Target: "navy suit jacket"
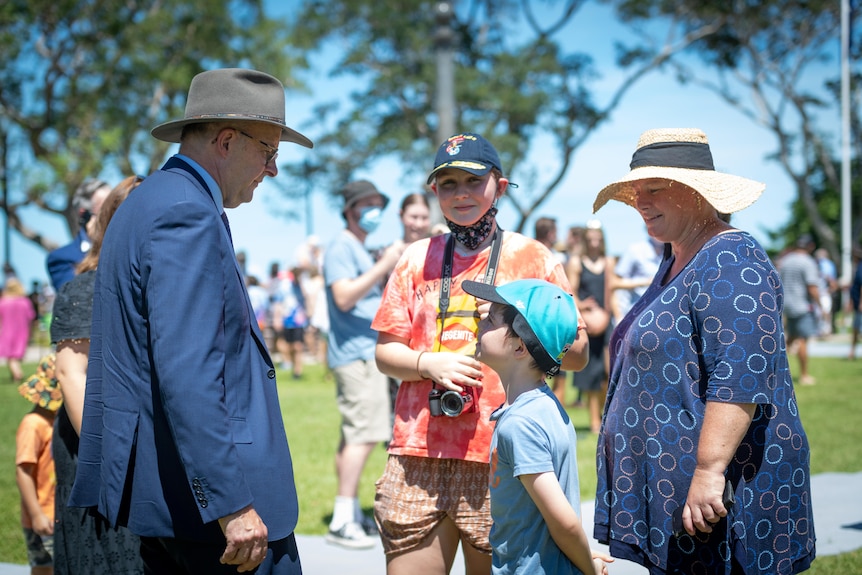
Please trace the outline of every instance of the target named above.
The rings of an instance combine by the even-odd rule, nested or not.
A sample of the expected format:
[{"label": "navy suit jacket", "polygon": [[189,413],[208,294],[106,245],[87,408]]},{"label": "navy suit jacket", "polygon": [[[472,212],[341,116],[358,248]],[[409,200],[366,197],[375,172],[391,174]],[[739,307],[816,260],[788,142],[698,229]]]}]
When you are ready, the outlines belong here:
[{"label": "navy suit jacket", "polygon": [[298,510],[291,459],[280,410],[273,365],[258,327],[228,233],[213,199],[200,177],[180,167],[170,167],[174,158],[161,170],[151,175],[122,203],[107,229],[96,276],[88,374],[77,473],[69,506],[94,508],[113,525],[126,525],[136,535],[224,542],[217,519],[252,504],[268,528],[270,542],[289,536],[295,528]]},{"label": "navy suit jacket", "polygon": [[[82,226],[76,236],[70,243],[60,247],[50,252],[46,259],[46,266],[52,285],[56,292],[66,283],[75,277],[76,273],[75,269],[82,260],[89,249],[89,239],[84,226]],[[82,249],[85,241],[87,244],[87,250]]]}]

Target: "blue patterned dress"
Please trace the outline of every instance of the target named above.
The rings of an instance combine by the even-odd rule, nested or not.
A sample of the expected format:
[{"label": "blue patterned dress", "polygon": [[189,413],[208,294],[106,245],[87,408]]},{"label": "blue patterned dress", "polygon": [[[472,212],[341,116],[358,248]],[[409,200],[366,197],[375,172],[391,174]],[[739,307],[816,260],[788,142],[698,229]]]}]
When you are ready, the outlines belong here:
[{"label": "blue patterned dress", "polygon": [[[800,419],[788,365],[781,319],[783,296],[779,275],[761,246],[746,232],[730,231],[711,238],[679,274],[661,286],[674,258],[664,261],[652,285],[615,330],[611,342],[611,372],[606,409],[598,444],[597,465],[598,477],[594,537],[609,544],[612,555],[645,565],[651,573],[720,574],[791,574],[806,570],[815,556],[809,469],[809,446]],[[683,504],[695,469],[699,436],[707,401],[757,404],[752,423],[726,472],[735,488],[736,504],[711,532],[672,537],[672,512]]]}]

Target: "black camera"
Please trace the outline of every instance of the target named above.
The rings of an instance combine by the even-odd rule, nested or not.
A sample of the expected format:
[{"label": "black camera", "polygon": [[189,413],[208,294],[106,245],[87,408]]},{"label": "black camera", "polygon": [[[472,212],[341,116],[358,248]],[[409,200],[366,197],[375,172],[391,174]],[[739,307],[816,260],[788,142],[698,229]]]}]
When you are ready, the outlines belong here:
[{"label": "black camera", "polygon": [[436,417],[444,415],[451,417],[456,417],[466,412],[467,413],[475,412],[477,403],[474,388],[466,385],[461,392],[433,388],[429,393],[428,399],[431,416]]}]

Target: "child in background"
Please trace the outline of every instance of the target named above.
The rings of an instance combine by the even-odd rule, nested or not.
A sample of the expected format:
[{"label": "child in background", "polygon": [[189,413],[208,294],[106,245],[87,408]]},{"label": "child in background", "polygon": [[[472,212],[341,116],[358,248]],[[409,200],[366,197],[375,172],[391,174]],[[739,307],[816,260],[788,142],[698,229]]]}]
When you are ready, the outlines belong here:
[{"label": "child in background", "polygon": [[32,575],[53,575],[53,547],[54,501],[56,482],[51,446],[55,413],[62,403],[62,398],[51,362],[43,361],[35,374],[18,387],[21,395],[35,404],[32,410],[22,418],[16,437],[16,479],[21,498],[21,520]]},{"label": "child in background", "polygon": [[493,520],[490,541],[493,551],[492,574],[566,574],[607,575],[606,561],[614,561],[610,556],[591,550],[579,516],[580,504],[575,431],[566,412],[544,379],[559,372],[562,359],[575,339],[578,328],[577,310],[573,297],[557,286],[541,279],[523,279],[499,286],[471,281],[462,282],[463,290],[481,300],[492,302],[488,313],[479,322],[476,358],[496,371],[505,391],[507,401],[490,416],[496,423],[491,443],[490,464],[491,515]]}]

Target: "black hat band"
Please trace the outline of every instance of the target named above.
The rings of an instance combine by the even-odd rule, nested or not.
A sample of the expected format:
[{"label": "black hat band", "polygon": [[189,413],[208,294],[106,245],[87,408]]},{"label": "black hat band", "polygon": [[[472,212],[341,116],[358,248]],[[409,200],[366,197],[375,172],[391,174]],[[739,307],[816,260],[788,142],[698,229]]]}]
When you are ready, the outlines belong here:
[{"label": "black hat band", "polygon": [[630,165],[631,169],[642,167],[664,167],[705,170],[714,170],[713,158],[708,144],[692,142],[660,142],[639,148],[633,155]]}]

